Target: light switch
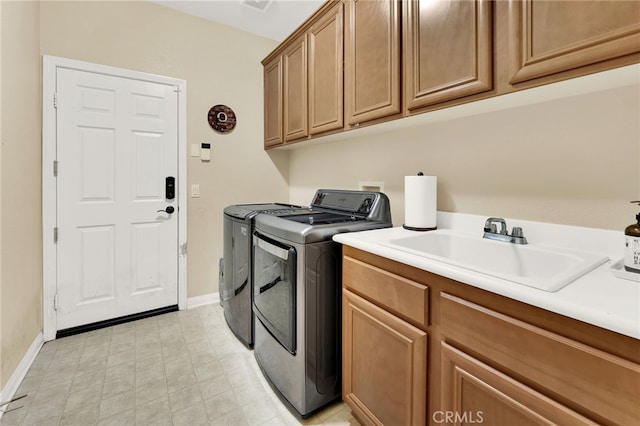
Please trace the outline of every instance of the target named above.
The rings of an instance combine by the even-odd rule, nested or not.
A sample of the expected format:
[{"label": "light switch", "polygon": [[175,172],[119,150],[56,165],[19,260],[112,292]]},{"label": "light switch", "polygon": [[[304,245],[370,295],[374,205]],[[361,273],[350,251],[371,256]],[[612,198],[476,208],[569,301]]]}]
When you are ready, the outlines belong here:
[{"label": "light switch", "polygon": [[198,144],[191,144],[191,156],[194,157],[199,157],[200,155],[200,145]]},{"label": "light switch", "polygon": [[199,184],[192,184],[191,187],[191,194],[192,198],[199,198],[200,196],[200,189]]}]

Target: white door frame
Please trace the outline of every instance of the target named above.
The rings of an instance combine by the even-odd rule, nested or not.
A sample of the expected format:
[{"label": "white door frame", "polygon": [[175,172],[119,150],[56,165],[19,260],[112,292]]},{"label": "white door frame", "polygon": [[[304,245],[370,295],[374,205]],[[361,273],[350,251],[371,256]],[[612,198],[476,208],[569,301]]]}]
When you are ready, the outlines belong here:
[{"label": "white door frame", "polygon": [[43,260],[43,333],[45,342],[56,338],[57,320],[54,306],[56,289],[57,263],[56,246],[54,242],[54,229],[57,223],[56,212],[56,179],[54,175],[54,163],[57,153],[55,96],[56,90],[56,74],[58,68],[64,68],[176,86],[178,93],[178,243],[178,306],[180,310],[187,308],[187,219],[186,122],[186,80],[167,77],[47,55],[43,55],[42,168]]}]

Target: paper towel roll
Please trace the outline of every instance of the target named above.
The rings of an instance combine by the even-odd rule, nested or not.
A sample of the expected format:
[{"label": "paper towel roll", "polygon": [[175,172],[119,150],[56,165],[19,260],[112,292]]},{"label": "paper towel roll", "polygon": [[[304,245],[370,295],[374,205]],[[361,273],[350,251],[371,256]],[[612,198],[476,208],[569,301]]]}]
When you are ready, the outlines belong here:
[{"label": "paper towel roll", "polygon": [[405,220],[404,227],[408,229],[417,230],[431,230],[436,229],[437,225],[436,221],[437,213],[437,176],[419,176],[405,176]]}]

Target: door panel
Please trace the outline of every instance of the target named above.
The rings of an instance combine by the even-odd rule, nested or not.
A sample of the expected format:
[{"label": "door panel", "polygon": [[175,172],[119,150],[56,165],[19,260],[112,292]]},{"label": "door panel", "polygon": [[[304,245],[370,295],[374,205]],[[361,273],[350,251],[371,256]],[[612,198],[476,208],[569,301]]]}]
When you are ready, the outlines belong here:
[{"label": "door panel", "polygon": [[382,1],[348,1],[345,12],[345,119],[349,126],[395,114],[401,112],[400,97],[400,19],[399,2],[395,0],[386,0]]},{"label": "door panel", "polygon": [[594,425],[595,423],[558,402],[551,399],[531,388],[454,347],[442,341],[441,345],[442,355],[442,408],[434,413],[434,420],[445,419],[446,413],[457,413],[459,422],[495,425]]},{"label": "door panel", "polygon": [[343,4],[339,3],[319,21],[308,30],[309,56],[308,72],[309,106],[309,125],[310,133],[314,135],[324,132],[343,128],[343,119],[344,115],[343,106]]},{"label": "door panel", "polygon": [[109,201],[114,201],[114,193],[115,133],[113,129],[88,128],[78,128],[81,154],[82,175],[79,182],[82,184],[80,198],[81,202]]},{"label": "door panel", "polygon": [[283,53],[284,93],[283,99],[284,111],[284,140],[288,142],[308,136],[307,67],[307,41],[306,36],[303,36],[291,46],[288,50]]},{"label": "door panel", "polygon": [[79,253],[81,257],[79,259],[80,274],[81,282],[85,283],[80,288],[81,292],[79,301],[81,304],[88,303],[99,300],[112,299],[114,296],[114,285],[115,281],[113,273],[113,265],[115,254],[115,230],[113,226],[79,227],[80,248]]},{"label": "door panel", "polygon": [[640,1],[542,1],[524,0],[512,2],[509,9],[510,84],[514,84],[609,60],[638,52],[640,44]]},{"label": "door panel", "polygon": [[445,0],[437,1],[403,2],[406,32],[404,57],[406,73],[406,103],[409,110],[415,109],[483,92],[492,89],[492,23],[491,2],[483,0],[465,1]]},{"label": "door panel", "polygon": [[133,132],[132,136],[135,147],[133,153],[132,168],[134,172],[134,185],[133,200],[152,200],[161,201],[164,197],[165,176],[163,172],[163,134],[159,133],[141,132]]},{"label": "door panel", "polygon": [[426,416],[427,367],[428,339],[427,333],[415,327],[344,288],[343,293],[343,368],[342,397],[354,412],[368,424],[401,425],[425,425],[428,420]]},{"label": "door panel", "polygon": [[282,67],[282,57],[279,56],[271,63],[264,66],[264,144],[265,148],[281,144],[284,142],[283,135],[283,91],[282,84],[283,80]]},{"label": "door panel", "polygon": [[161,224],[157,222],[151,223],[132,224],[132,257],[131,261],[134,266],[133,275],[133,289],[135,295],[141,292],[158,291],[162,291],[162,254],[160,250],[162,246]]},{"label": "door panel", "polygon": [[57,158],[59,165],[57,180],[57,222],[59,239],[57,245],[57,330],[63,329],[177,304],[178,266],[178,212],[172,215],[161,211],[170,205],[177,207],[177,199],[165,200],[165,177],[177,175],[177,97],[174,86],[82,71],[60,68],[57,73]]}]

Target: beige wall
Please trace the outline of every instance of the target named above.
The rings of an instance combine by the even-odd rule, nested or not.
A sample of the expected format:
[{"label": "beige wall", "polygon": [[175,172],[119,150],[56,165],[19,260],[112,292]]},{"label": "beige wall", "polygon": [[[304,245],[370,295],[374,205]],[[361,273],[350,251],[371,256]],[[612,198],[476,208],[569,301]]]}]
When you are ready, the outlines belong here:
[{"label": "beige wall", "polygon": [[[60,2],[0,1],[2,42],[1,145],[1,178],[0,279],[0,390],[4,387],[42,328],[41,135],[41,54],[45,54],[185,79],[187,83],[187,144],[211,143],[213,159],[208,163],[189,156],[187,165],[188,183],[200,183],[201,197],[188,200],[188,298],[218,291],[218,260],[222,255],[222,211],[225,206],[236,203],[286,201],[288,197],[288,152],[265,153],[262,148],[262,68],[259,61],[276,46],[276,42],[183,14],[150,2]],[[235,109],[239,124],[231,134],[222,136],[213,132],[207,124],[207,112],[214,104],[225,104]]]},{"label": "beige wall", "polygon": [[[187,144],[212,143],[212,162],[203,162],[193,156],[188,158],[188,185],[200,183],[201,198],[188,198],[188,298],[218,291],[218,260],[222,255],[222,211],[225,206],[236,203],[286,201],[288,197],[287,176],[287,153],[267,153],[263,151],[262,67],[260,61],[278,44],[273,41],[174,11],[150,2],[41,2],[41,53],[185,79],[187,83]],[[211,130],[207,122],[207,111],[215,104],[225,104],[233,108],[238,118],[237,128],[228,135],[220,135]]]},{"label": "beige wall", "polygon": [[358,188],[358,181],[382,181],[391,200],[394,225],[402,225],[404,218],[404,177],[422,170],[425,174],[438,176],[438,210],[504,217],[623,231],[634,219],[635,209],[628,201],[640,198],[640,91],[637,78],[634,86],[615,88],[498,111],[478,114],[462,118],[340,141],[315,145],[291,151],[290,164],[290,201],[298,204],[309,199],[317,187]]},{"label": "beige wall", "polygon": [[[3,311],[2,304],[2,249],[2,225],[1,227],[2,219],[2,197],[0,191],[0,393],[4,387],[5,380],[2,368],[2,315]],[[2,6],[0,3],[0,188],[1,190],[2,178],[2,139],[3,141],[2,132],[3,125],[2,124],[2,66],[1,62],[2,54]]]},{"label": "beige wall", "polygon": [[41,81],[39,47],[39,4],[34,2],[4,2],[0,3],[1,15],[2,49],[1,64],[2,72],[1,111],[1,224],[0,291],[2,295],[0,313],[0,388],[4,386],[30,346],[42,329],[42,282],[41,147]]}]

